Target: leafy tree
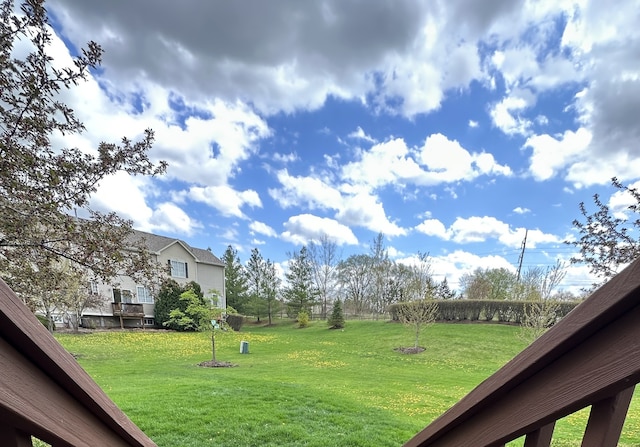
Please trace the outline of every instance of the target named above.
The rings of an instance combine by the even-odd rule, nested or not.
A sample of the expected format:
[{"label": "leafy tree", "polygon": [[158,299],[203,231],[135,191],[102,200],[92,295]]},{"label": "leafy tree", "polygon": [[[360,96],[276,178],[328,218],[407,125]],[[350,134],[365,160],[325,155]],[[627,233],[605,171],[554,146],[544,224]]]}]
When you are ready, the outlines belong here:
[{"label": "leafy tree", "polygon": [[312,273],[312,266],[307,249],[303,246],[299,251],[294,251],[293,254],[289,254],[289,270],[284,274],[288,284],[283,288],[283,296],[287,304],[290,315],[296,315],[304,311],[311,314],[312,306],[316,304],[316,299],[319,293],[314,284]]},{"label": "leafy tree", "polygon": [[371,309],[376,313],[383,313],[389,303],[385,302],[393,299],[394,292],[388,290],[390,286],[395,289],[392,273],[393,262],[389,259],[388,252],[384,244],[384,237],[383,233],[378,233],[378,235],[374,238],[370,247],[371,271],[372,276],[369,293],[369,302]]},{"label": "leafy tree", "polygon": [[204,294],[200,285],[200,284],[192,280],[188,282],[182,287],[182,291],[193,291],[197,297],[201,300],[204,300]]},{"label": "leafy tree", "polygon": [[180,303],[179,307],[171,310],[169,314],[169,320],[162,323],[165,326],[180,331],[198,331],[205,327],[208,323],[208,318],[210,315],[210,308],[202,297],[197,294],[193,288],[186,287],[179,297]]},{"label": "leafy tree", "polygon": [[240,313],[245,313],[249,298],[248,292],[247,277],[236,250],[229,244],[222,257],[225,267],[225,284],[227,305],[232,307]]},{"label": "leafy tree", "polygon": [[273,317],[279,309],[279,302],[278,298],[280,290],[281,281],[276,272],[275,265],[271,260],[267,259],[264,264],[262,292],[263,292],[262,300],[265,304],[266,311],[268,318],[268,324],[271,325]]},{"label": "leafy tree", "polygon": [[421,332],[425,327],[435,323],[438,313],[438,304],[435,300],[425,299],[410,302],[398,307],[398,316],[400,321],[407,326],[411,327],[414,332],[414,349],[419,349],[419,344]]},{"label": "leafy tree", "polygon": [[373,278],[371,273],[372,267],[372,261],[370,255],[352,255],[338,264],[338,281],[342,292],[345,298],[345,309],[349,305],[356,314],[362,313],[368,306],[368,299]]},{"label": "leafy tree", "polygon": [[309,259],[311,263],[313,280],[315,287],[318,291],[318,296],[321,306],[321,318],[326,318],[328,303],[336,293],[337,283],[337,267],[340,261],[340,255],[337,251],[337,244],[325,234],[320,237],[319,243],[312,242],[308,243]]},{"label": "leafy tree", "polygon": [[504,268],[500,268],[486,269],[478,268],[471,274],[466,274],[461,277],[461,284],[464,296],[468,299],[477,300],[506,300],[511,298],[517,279],[515,274]]},{"label": "leafy tree", "polygon": [[[103,50],[94,42],[90,42],[71,67],[55,68],[48,49],[52,39],[48,15],[43,0],[24,0],[17,13],[14,0],[3,0],[0,4],[0,209],[0,274],[16,293],[29,294],[29,278],[37,274],[48,283],[56,283],[58,260],[64,259],[90,270],[99,278],[107,280],[123,272],[141,282],[152,283],[157,277],[150,255],[144,248],[143,241],[133,241],[131,223],[112,213],[104,214],[88,209],[89,199],[102,179],[121,171],[131,174],[154,175],[165,172],[166,162],[154,166],[147,155],[154,138],[152,130],[146,130],[141,141],[135,143],[124,137],[119,144],[101,143],[95,151],[89,152],[76,148],[54,147],[52,136],[78,134],[85,129],[71,108],[62,101],[65,91],[85,80],[90,69],[98,68]],[[73,209],[87,209],[91,220],[79,220],[72,217]],[[18,42],[29,50],[25,57],[15,47]]]},{"label": "leafy tree", "polygon": [[422,300],[432,295],[435,288],[432,272],[431,261],[428,253],[418,252],[417,255],[417,261],[409,266],[409,271],[403,293],[402,300],[409,301]]},{"label": "leafy tree", "polygon": [[71,327],[74,332],[78,332],[81,319],[83,313],[86,308],[99,308],[104,304],[104,299],[103,295],[91,293],[90,282],[86,274],[86,270],[68,263],[69,271],[65,281],[62,282],[60,302],[61,310],[67,318]]},{"label": "leafy tree", "polygon": [[[182,309],[180,299],[180,294],[184,291],[180,285],[173,279],[167,278],[162,283],[157,296],[155,300],[154,313],[156,324],[161,327],[168,327],[163,324],[170,320],[170,314],[173,309]],[[168,328],[175,329],[172,326]]]},{"label": "leafy tree", "polygon": [[339,329],[344,328],[345,324],[345,320],[342,308],[341,300],[334,300],[333,307],[331,315],[328,319],[328,324],[330,329]]},{"label": "leafy tree", "polygon": [[[579,203],[580,212],[584,220],[573,220],[573,227],[578,230],[579,236],[578,240],[566,242],[579,249],[580,255],[572,258],[571,263],[584,263],[589,266],[590,272],[605,282],[615,275],[620,268],[640,257],[640,192],[637,188],[623,185],[615,176],[612,180],[612,184],[620,194],[627,194],[633,202],[625,208],[624,213],[615,213],[601,201],[599,194],[595,194],[593,198],[597,210],[590,214],[584,202]],[[594,283],[593,287],[599,285]]]}]

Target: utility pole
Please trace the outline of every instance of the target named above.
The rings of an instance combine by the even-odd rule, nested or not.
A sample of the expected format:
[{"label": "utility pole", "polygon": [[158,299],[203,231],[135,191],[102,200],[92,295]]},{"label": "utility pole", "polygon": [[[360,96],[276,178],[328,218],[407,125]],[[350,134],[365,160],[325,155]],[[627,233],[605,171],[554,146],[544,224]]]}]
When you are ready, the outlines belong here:
[{"label": "utility pole", "polygon": [[526,242],[528,233],[528,229],[525,229],[525,235],[521,245],[521,252],[519,256],[518,262],[517,275],[517,281],[519,282],[521,274],[521,270],[526,246]]}]

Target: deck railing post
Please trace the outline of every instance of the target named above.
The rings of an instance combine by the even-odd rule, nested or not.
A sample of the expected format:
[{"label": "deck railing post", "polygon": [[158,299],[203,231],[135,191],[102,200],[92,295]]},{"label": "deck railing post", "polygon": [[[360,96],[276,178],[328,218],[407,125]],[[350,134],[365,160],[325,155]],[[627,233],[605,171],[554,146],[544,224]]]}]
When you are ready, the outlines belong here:
[{"label": "deck railing post", "polygon": [[611,397],[600,401],[593,404],[583,439],[582,447],[616,447],[618,443],[634,390],[634,385]]},{"label": "deck railing post", "polygon": [[529,433],[526,437],[524,447],[550,447],[555,425],[555,421],[551,423],[538,429],[533,432]]}]

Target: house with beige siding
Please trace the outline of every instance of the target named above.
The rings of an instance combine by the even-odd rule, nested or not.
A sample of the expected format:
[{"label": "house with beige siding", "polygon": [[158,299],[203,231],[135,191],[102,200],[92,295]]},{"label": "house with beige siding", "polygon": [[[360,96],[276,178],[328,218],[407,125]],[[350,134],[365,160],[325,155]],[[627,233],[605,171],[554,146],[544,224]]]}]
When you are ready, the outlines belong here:
[{"label": "house with beige siding", "polygon": [[[224,263],[209,250],[193,247],[181,240],[135,230],[133,236],[134,240],[142,239],[153,259],[161,265],[166,265],[167,276],[182,285],[194,281],[200,285],[205,297],[221,308],[226,308]],[[129,327],[153,327],[157,324],[154,319],[154,295],[146,287],[127,276],[119,276],[111,283],[91,283],[91,292],[102,298],[101,305],[86,309],[82,316],[82,326],[92,328]]]}]

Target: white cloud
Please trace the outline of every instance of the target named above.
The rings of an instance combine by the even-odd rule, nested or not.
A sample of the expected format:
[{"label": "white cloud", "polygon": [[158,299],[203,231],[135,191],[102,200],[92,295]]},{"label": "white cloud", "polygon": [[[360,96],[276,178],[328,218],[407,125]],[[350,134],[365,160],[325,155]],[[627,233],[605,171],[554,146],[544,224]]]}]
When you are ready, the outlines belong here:
[{"label": "white cloud", "polygon": [[250,231],[251,229],[252,234],[256,233],[264,235],[270,237],[275,237],[278,235],[273,228],[266,224],[258,221],[254,221],[249,224]]},{"label": "white cloud", "polygon": [[269,189],[269,195],[278,202],[281,207],[286,208],[296,206],[304,206],[310,209],[324,209],[338,206],[342,201],[341,193],[336,189],[322,180],[314,177],[291,176],[286,169],[278,171],[277,178],[282,187],[278,189],[274,188]]},{"label": "white cloud", "polygon": [[553,177],[560,171],[581,158],[591,141],[591,132],[584,128],[580,128],[575,132],[568,130],[557,139],[549,135],[538,135],[528,138],[523,146],[534,149],[530,158],[529,171],[534,178],[539,181],[547,180]]},{"label": "white cloud", "polygon": [[224,185],[222,186],[200,187],[192,187],[184,194],[191,200],[204,203],[214,208],[223,216],[232,216],[242,218],[246,218],[241,208],[245,206],[254,207],[262,207],[261,201],[257,192],[253,190],[237,191],[228,186]]},{"label": "white cloud", "polygon": [[159,205],[154,211],[150,221],[152,227],[152,231],[167,232],[187,235],[188,236],[192,236],[196,228],[201,228],[202,225],[192,219],[179,207],[172,203],[167,202]]},{"label": "white cloud", "polygon": [[366,133],[365,132],[359,125],[356,130],[348,134],[348,138],[363,140],[371,143],[375,143],[378,141]]},{"label": "white cloud", "polygon": [[532,104],[533,98],[530,92],[523,90],[519,90],[503,98],[501,102],[493,105],[490,111],[490,115],[494,125],[507,135],[528,135],[530,132],[531,120],[522,116],[522,112],[526,111]]},{"label": "white cloud", "polygon": [[497,164],[490,153],[471,153],[462,147],[458,141],[450,140],[445,136],[439,133],[428,136],[418,155],[420,162],[429,169],[421,178],[422,182],[427,184],[445,182],[451,182],[463,180],[469,181],[483,174],[511,175],[511,169],[507,166]]},{"label": "white cloud", "polygon": [[473,120],[469,120],[468,122],[468,126],[471,128],[477,128],[479,125],[478,121]]},{"label": "white cloud", "polygon": [[390,221],[385,212],[383,205],[376,196],[365,193],[359,193],[344,199],[343,203],[343,207],[339,208],[336,217],[339,221],[347,225],[354,225],[364,227],[376,233],[381,232],[388,236],[398,236],[407,234],[407,230],[399,226],[394,222]]},{"label": "white cloud", "polygon": [[342,173],[343,180],[358,184],[365,185],[372,189],[399,182],[403,183],[419,177],[423,174],[422,170],[411,157],[408,148],[403,139],[397,138],[385,142],[373,145],[369,150],[363,151],[358,159],[343,166]]},{"label": "white cloud", "polygon": [[[527,230],[523,228],[511,228],[509,224],[488,216],[481,217],[477,216],[466,218],[458,217],[448,229],[442,222],[436,219],[427,219],[414,228],[419,232],[445,240],[449,240],[461,244],[484,242],[493,239],[506,246],[514,248],[519,248]],[[556,243],[562,243],[565,239],[551,234],[545,233],[538,229],[530,229],[527,235],[527,243],[530,248],[534,248],[537,244]]]},{"label": "white cloud", "polygon": [[436,219],[427,219],[415,227],[416,230],[429,236],[435,236],[441,239],[445,240],[449,239],[449,235],[447,234],[447,230],[443,223]]},{"label": "white cloud", "polygon": [[338,245],[357,245],[358,240],[349,227],[341,224],[337,221],[332,219],[319,217],[309,214],[301,214],[303,215],[292,216],[282,225],[287,229],[282,234],[282,239],[298,245],[305,245],[311,241],[319,242],[323,237],[327,237]]},{"label": "white cloud", "polygon": [[527,208],[521,207],[517,207],[512,210],[517,214],[526,214],[531,212],[531,210]]}]

